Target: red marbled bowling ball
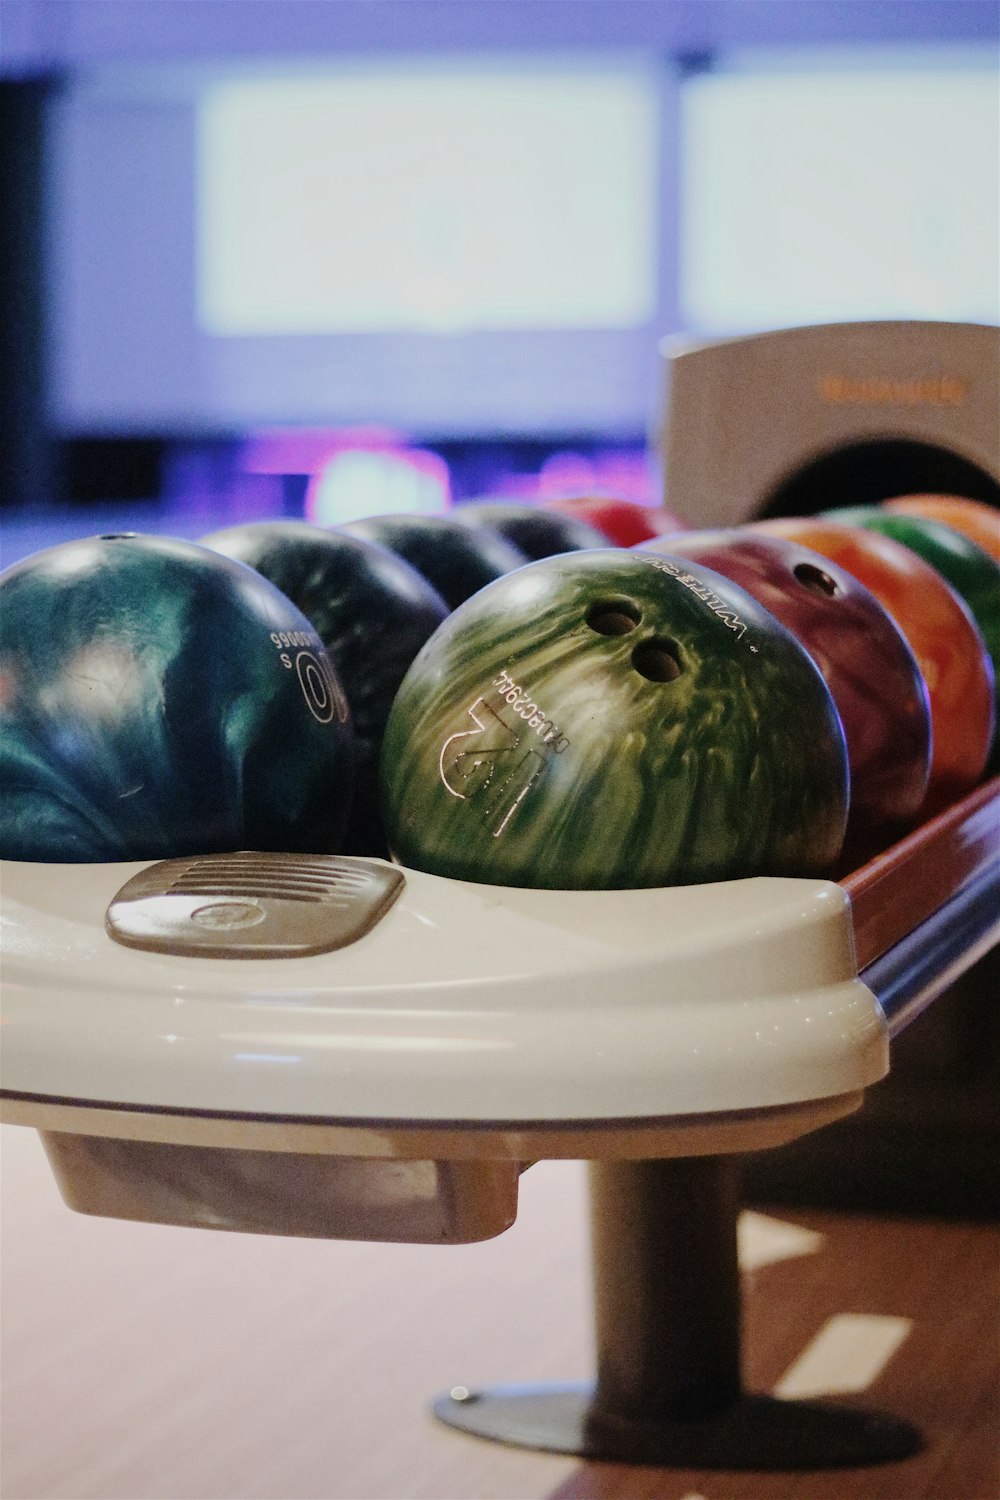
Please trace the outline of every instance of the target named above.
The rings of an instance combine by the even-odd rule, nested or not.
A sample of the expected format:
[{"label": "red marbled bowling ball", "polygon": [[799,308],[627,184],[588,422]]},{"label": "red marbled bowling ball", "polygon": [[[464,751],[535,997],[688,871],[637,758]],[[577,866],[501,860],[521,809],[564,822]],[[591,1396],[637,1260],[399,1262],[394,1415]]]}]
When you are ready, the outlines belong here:
[{"label": "red marbled bowling ball", "polygon": [[745,529],[687,532],[646,542],[640,549],[693,559],[736,582],[775,615],[810,653],[826,680],[844,727],[851,777],[848,847],[867,845],[878,831],[901,829],[916,820],[927,790],[932,744],[928,691],[917,661],[902,632],[873,594],[844,568],[799,543]]}]

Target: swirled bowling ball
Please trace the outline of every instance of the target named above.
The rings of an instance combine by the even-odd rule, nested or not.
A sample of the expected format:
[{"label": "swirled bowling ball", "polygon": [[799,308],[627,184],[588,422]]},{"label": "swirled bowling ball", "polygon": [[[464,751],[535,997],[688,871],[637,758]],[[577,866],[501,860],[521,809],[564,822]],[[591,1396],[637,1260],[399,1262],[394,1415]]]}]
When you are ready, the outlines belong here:
[{"label": "swirled bowling ball", "polygon": [[7,859],[73,863],[165,858],[242,849],[337,853],[350,810],[353,775],[352,730],[344,693],[314,626],[277,588],[250,569],[194,543],[161,537],[119,535],[69,542],[35,554],[0,574],[0,854]]},{"label": "swirled bowling ball", "polygon": [[1000,510],[984,502],[954,495],[922,493],[896,497],[882,502],[882,507],[891,513],[921,516],[943,523],[962,533],[978,545],[1000,564]]},{"label": "swirled bowling ball", "polygon": [[471,532],[451,516],[403,513],[364,517],[336,528],[339,532],[378,544],[396,553],[418,570],[452,609],[490,582],[523,564],[527,560],[524,553],[496,532]]},{"label": "swirled bowling ball", "polygon": [[892,511],[879,505],[838,509],[828,513],[829,519],[842,524],[854,525],[886,535],[908,547],[940,573],[965,602],[981,634],[992,663],[995,685],[1000,684],[1000,564],[986,551],[962,532],[934,518]]},{"label": "swirled bowling ball", "polygon": [[400,683],[416,653],[448,614],[448,606],[424,576],[397,554],[375,543],[300,521],[280,520],[241,524],[203,537],[203,544],[252,567],[279,588],[309,620],[325,645],[350,705],[357,750],[356,784],[351,825],[344,846],[349,853],[385,854],[385,846],[378,819],[378,762],[387,717]]},{"label": "swirled bowling ball", "polygon": [[925,819],[975,786],[987,765],[995,720],[992,666],[981,635],[967,606],[941,574],[911,549],[878,531],[840,524],[820,517],[774,519],[755,523],[750,529],[795,540],[839,565],[863,583],[896,621],[909,643],[927,684],[931,711],[932,751],[927,793],[920,817]]},{"label": "swirled bowling ball", "polygon": [[840,851],[846,824],[849,779],[843,729],[818,667],[790,633],[746,592],[700,564],[622,549],[594,549],[539,560],[490,585],[453,613],[419,652],[400,689],[388,721],[382,761],[383,813],[393,855],[405,864],[441,875],[498,885],[551,888],[636,888],[760,875],[809,875],[827,872]]},{"label": "swirled bowling ball", "polygon": [[845,731],[851,774],[851,797],[847,842],[860,847],[877,830],[901,830],[916,819],[925,797],[930,768],[931,738],[929,697],[922,673],[902,632],[873,594],[848,571],[799,543],[750,530],[734,529],[686,533],[644,543],[641,550],[672,553],[708,566],[744,588],[788,628],[813,657],[831,691]]}]

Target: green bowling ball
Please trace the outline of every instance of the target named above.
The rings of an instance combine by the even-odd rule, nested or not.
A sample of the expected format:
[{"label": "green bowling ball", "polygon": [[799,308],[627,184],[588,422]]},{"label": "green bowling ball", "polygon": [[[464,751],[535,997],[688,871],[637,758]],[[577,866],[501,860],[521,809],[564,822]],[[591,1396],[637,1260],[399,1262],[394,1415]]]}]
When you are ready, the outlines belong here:
[{"label": "green bowling ball", "polygon": [[354,756],[349,709],[341,686],[314,627],[279,590],[253,570],[194,543],[150,536],[118,535],[71,542],[35,554],[0,574],[0,858],[67,863],[154,859],[245,849],[319,853],[338,852],[351,807]]},{"label": "green bowling ball", "polygon": [[954,528],[932,518],[894,512],[879,506],[843,508],[826,512],[827,518],[842,524],[860,526],[886,535],[907,546],[935,568],[965,602],[979,629],[993,664],[995,676],[1000,684],[1000,565],[977,543]]},{"label": "green bowling ball", "polygon": [[716,572],[682,558],[594,548],[531,563],[488,586],[454,612],[422,648],[403,681],[388,720],[382,758],[382,813],[393,856],[407,866],[464,880],[521,887],[604,889],[660,886],[762,875],[816,876],[828,873],[843,845],[850,780],[843,730],[827,686],[807,652],[761,604]]}]

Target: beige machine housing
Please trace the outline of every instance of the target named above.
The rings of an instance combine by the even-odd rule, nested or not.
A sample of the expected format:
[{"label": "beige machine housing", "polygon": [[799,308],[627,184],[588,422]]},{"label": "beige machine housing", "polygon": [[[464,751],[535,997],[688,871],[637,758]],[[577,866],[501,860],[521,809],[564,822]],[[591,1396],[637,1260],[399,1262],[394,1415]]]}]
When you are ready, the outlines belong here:
[{"label": "beige machine housing", "polygon": [[665,504],[691,526],[733,526],[764,515],[811,514],[837,506],[876,503],[893,495],[924,492],[953,493],[1000,505],[1000,329],[988,325],[921,321],[879,321],[810,326],[713,341],[673,338],[663,342],[667,396],[662,440]]}]

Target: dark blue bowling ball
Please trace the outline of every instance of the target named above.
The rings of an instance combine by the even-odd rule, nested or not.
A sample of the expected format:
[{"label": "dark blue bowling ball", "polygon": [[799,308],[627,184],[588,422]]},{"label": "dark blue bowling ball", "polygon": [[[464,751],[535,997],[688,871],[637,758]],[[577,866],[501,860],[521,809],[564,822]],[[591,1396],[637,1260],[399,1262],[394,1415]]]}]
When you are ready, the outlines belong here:
[{"label": "dark blue bowling ball", "polygon": [[453,609],[491,582],[524,564],[528,558],[523,551],[496,532],[486,529],[473,530],[460,524],[454,515],[425,514],[387,514],[367,517],[344,524],[338,531],[384,546],[401,556],[423,575]]},{"label": "dark blue bowling ball", "polygon": [[447,604],[424,576],[397,554],[364,539],[293,519],[241,524],[203,537],[203,544],[254,568],[283,592],[311,622],[326,647],[347,696],[353,720],[358,759],[354,812],[346,847],[353,853],[382,854],[387,852],[378,814],[378,764],[385,727],[395,694],[413,658],[449,612]]},{"label": "dark blue bowling ball", "polygon": [[88,862],[160,858],[247,849],[321,853],[339,851],[350,810],[354,769],[353,737],[346,696],[315,628],[279,590],[251,569],[191,542],[123,534],[71,542],[37,553],[0,574],[0,857],[18,860]]},{"label": "dark blue bowling ball", "polygon": [[456,519],[471,529],[496,533],[520,550],[528,560],[537,560],[574,551],[607,548],[611,542],[607,534],[581,517],[567,514],[538,505],[500,499],[481,498],[464,502],[456,506],[453,513]]}]

